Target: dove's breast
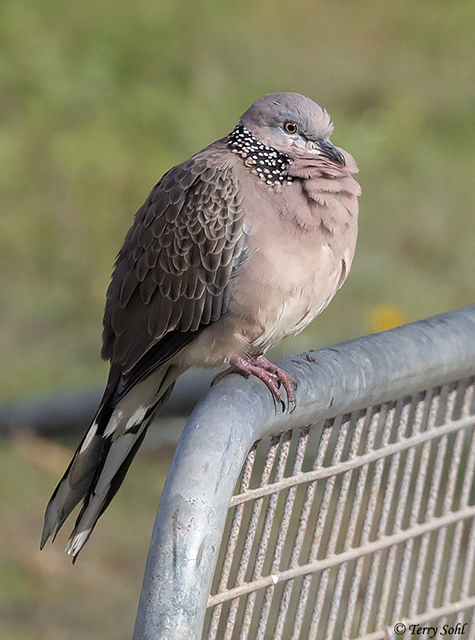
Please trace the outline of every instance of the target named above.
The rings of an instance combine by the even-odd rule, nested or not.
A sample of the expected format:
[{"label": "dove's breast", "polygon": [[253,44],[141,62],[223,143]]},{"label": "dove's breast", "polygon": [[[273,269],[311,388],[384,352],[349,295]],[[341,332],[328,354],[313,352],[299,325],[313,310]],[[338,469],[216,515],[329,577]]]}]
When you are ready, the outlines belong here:
[{"label": "dove's breast", "polygon": [[318,207],[319,219],[311,220],[311,211],[302,212],[307,224],[302,225],[286,202],[284,190],[295,188],[291,184],[281,190],[279,215],[275,215],[275,209],[271,211],[267,200],[273,193],[252,194],[253,209],[247,209],[244,230],[247,240],[247,257],[239,266],[231,283],[228,311],[217,322],[205,329],[180,358],[191,364],[205,362],[210,366],[219,366],[235,354],[262,354],[288,336],[298,334],[328,305],[348,274],[355,250],[357,227],[350,214],[344,210],[339,219],[325,222],[324,217],[328,207]]}]

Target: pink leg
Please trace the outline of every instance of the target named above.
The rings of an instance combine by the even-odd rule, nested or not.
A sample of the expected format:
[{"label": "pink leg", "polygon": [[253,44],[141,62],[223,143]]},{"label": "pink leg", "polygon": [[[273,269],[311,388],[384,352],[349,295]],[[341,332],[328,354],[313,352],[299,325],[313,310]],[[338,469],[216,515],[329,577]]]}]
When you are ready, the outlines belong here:
[{"label": "pink leg", "polygon": [[285,407],[284,400],[280,391],[279,386],[282,384],[287,394],[289,405],[291,412],[295,407],[296,398],[295,393],[296,383],[290,374],[283,369],[279,368],[263,356],[251,356],[247,358],[239,356],[235,356],[230,359],[230,367],[215,377],[213,381],[213,384],[233,373],[238,373],[247,378],[252,374],[264,382],[276,399],[279,402]]}]

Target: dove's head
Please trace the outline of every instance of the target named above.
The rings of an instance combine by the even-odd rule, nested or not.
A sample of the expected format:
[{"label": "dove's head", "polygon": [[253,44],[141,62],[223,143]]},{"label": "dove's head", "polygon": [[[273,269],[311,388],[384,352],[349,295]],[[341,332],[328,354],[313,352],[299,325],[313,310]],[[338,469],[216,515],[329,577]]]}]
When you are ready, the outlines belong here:
[{"label": "dove's head", "polygon": [[240,124],[250,131],[261,143],[293,158],[298,156],[321,155],[341,166],[345,166],[345,160],[342,154],[329,140],[333,127],[327,112],[309,98],[297,93],[278,93],[265,95],[252,104],[250,108],[243,114],[240,120]]}]

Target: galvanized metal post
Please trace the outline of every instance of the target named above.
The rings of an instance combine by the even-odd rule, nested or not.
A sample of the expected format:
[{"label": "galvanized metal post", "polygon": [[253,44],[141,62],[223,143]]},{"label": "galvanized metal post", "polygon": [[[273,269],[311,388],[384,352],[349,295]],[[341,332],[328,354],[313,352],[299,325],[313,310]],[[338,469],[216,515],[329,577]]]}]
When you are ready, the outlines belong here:
[{"label": "galvanized metal post", "polygon": [[254,379],[245,380],[239,376],[230,376],[211,389],[205,399],[200,402],[187,423],[168,476],[155,523],[139,606],[133,640],[198,640],[201,636],[207,599],[230,500],[245,457],[253,442],[264,436],[304,426],[339,415],[474,374],[475,370],[475,305],[388,331],[282,361],[282,366],[292,374],[298,383],[296,410],[289,414],[274,404],[271,395],[262,383]]}]

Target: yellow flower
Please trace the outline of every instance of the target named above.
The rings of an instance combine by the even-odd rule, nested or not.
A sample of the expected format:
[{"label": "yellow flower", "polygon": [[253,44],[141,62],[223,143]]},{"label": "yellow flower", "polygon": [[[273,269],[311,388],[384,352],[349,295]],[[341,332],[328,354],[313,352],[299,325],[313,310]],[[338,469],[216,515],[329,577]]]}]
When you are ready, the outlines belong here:
[{"label": "yellow flower", "polygon": [[370,331],[373,333],[384,331],[406,323],[406,319],[402,310],[396,306],[380,304],[382,305],[375,305],[369,309],[369,319]]}]

